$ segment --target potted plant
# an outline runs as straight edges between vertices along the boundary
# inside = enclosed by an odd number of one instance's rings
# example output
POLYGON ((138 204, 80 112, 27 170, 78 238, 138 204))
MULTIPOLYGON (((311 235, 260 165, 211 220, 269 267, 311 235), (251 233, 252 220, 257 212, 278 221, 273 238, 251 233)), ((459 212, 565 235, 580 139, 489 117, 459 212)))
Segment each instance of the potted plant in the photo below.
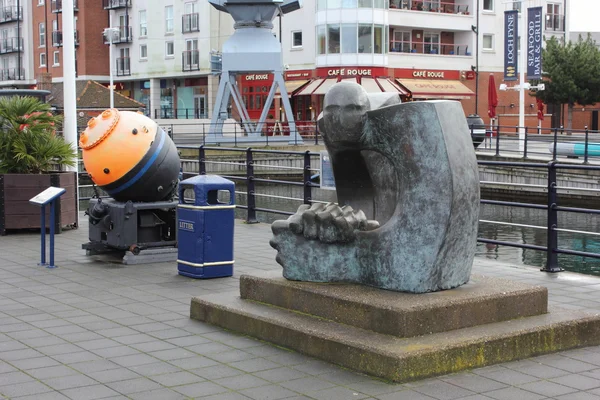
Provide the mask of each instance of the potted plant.
POLYGON ((61 117, 53 114, 49 105, 33 97, 13 96, 0 99, 0 235, 5 235, 7 229, 17 229, 40 228, 40 208, 29 204, 29 199, 51 186, 66 188, 66 192, 59 200, 55 211, 56 231, 60 233, 62 225, 77 225, 77 172, 61 172, 63 167, 76 165, 77 151, 60 136, 55 133, 61 122, 61 117))

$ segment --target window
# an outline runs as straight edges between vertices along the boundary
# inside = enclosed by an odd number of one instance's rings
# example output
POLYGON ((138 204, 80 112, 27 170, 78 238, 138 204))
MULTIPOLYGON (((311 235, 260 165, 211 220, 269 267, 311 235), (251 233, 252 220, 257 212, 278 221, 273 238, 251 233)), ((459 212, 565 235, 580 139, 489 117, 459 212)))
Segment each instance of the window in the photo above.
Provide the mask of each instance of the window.
POLYGON ((294 48, 298 48, 302 47, 302 31, 295 31, 293 32, 292 33, 292 47, 294 48))
POLYGON ((486 11, 494 11, 494 0, 484 0, 483 5, 483 10, 486 11))
POLYGON ((411 47, 411 32, 405 31, 394 31, 393 36, 393 40, 391 46, 391 52, 400 52, 409 53, 411 50, 410 45, 411 47))
POLYGON ((359 24, 358 31, 358 53, 372 53, 373 38, 372 29, 373 28, 371 24, 359 24))
POLYGON ((340 54, 340 28, 339 24, 331 24, 327 26, 328 30, 328 54, 340 54))
POLYGON ((491 34, 483 34, 482 39, 483 50, 494 50, 493 37, 493 35, 491 34))
POLYGON ((40 67, 45 67, 46 65, 46 53, 40 53, 39 62, 40 60, 40 67))
POLYGON ((342 8, 357 8, 357 0, 342 0, 342 8))
POLYGON ((374 28, 374 53, 377 54, 383 54, 384 47, 383 26, 379 25, 375 25, 374 28))
POLYGON ((342 49, 342 53, 357 53, 357 36, 358 38, 357 29, 357 24, 342 24, 341 26, 342 40, 341 38, 342 49))
MULTIPOLYGON (((44 0, 38 0, 38 5, 44 5, 44 0)), ((57 0, 52 0, 55 1, 57 0)))
POLYGON ((429 54, 439 54, 439 50, 440 36, 438 33, 425 32, 423 36, 424 38, 424 53, 429 54))
POLYGON ((561 4, 549 3, 547 4, 546 19, 546 30, 557 31, 564 31, 562 15, 561 16, 560 5, 561 4))
POLYGON ((519 1, 517 1, 512 4, 512 9, 514 10, 518 10, 520 14, 521 10, 521 2, 519 1))
POLYGON ((147 59, 147 45, 145 44, 141 45, 140 46, 140 59, 147 59))
POLYGON ((327 0, 317 0, 317 11, 323 10, 327 9, 327 0))
POLYGON ((45 35, 46 33, 45 28, 45 24, 43 23, 39 23, 39 46, 41 47, 45 46, 45 35))
POLYGON ((139 36, 142 37, 146 37, 148 33, 147 31, 147 27, 146 10, 140 10, 139 13, 139 36))
POLYGON ((166 57, 173 57, 174 55, 174 42, 172 41, 168 41, 170 42, 166 42, 166 50, 165 48, 166 54, 165 52, 166 57))
POLYGON ((58 51, 54 51, 53 54, 53 66, 59 66, 60 64, 60 52, 58 51))
POLYGON ((168 33, 173 33, 174 31, 174 23, 173 6, 166 6, 165 9, 165 32, 168 33))
POLYGON ((322 55, 327 53, 327 47, 326 43, 327 35, 326 26, 318 26, 317 29, 317 54, 322 55))

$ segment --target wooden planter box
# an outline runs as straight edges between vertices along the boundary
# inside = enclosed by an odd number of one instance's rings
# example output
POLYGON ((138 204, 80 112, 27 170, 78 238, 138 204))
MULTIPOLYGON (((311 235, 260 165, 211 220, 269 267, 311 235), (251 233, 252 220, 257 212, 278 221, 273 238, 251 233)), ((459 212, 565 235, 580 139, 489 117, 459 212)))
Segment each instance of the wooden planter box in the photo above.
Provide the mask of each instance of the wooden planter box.
MULTIPOLYGON (((65 188, 66 192, 60 198, 56 204, 55 215, 55 232, 60 233, 63 227, 69 225, 77 226, 78 219, 77 190, 76 180, 77 176, 76 172, 57 172, 46 174, 0 174, 0 235, 5 235, 7 230, 20 229, 40 229, 40 207, 31 205, 29 199, 51 186, 65 188)), ((49 227, 50 206, 46 206, 46 226, 49 227)))

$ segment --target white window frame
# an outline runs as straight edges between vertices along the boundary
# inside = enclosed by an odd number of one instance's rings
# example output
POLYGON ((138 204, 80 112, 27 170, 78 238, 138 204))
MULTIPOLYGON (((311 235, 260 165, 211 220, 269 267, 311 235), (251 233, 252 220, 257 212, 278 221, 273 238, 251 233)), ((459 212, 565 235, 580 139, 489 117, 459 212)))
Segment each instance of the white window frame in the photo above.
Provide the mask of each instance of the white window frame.
POLYGON ((148 56, 147 51, 147 45, 145 44, 141 44, 139 48, 140 48, 140 60, 147 60, 148 56), (142 49, 144 48, 146 52, 146 54, 147 55, 143 56, 143 52, 142 49))
POLYGON ((174 41, 169 41, 165 42, 165 58, 174 58, 175 54, 174 41), (172 53, 170 54, 168 53, 169 45, 169 43, 172 47, 172 53))
POLYGON ((489 8, 485 8, 485 1, 482 6, 482 11, 487 12, 491 12, 495 11, 494 5, 495 7, 494 0, 490 0, 490 3, 491 7, 489 8))
POLYGON ((494 34, 483 34, 482 37, 482 50, 485 51, 494 51, 495 49, 495 39, 494 34), (484 38, 486 37, 490 37, 491 39, 491 47, 488 48, 484 47, 484 42, 485 44, 484 38))
POLYGON ((53 66, 60 66, 60 51, 54 51, 53 54, 53 66))
POLYGON ((303 34, 302 30, 296 30, 291 32, 291 37, 292 41, 291 48, 296 49, 301 49, 303 46, 303 34), (300 40, 301 44, 300 45, 296 45, 294 44, 295 40, 295 34, 296 34, 299 33, 300 35, 300 40))
POLYGON ((38 24, 38 33, 39 43, 39 47, 45 47, 46 37, 46 29, 45 24, 46 23, 42 22, 38 24))
MULTIPOLYGON (((41 6, 45 4, 45 0, 38 0, 38 4, 36 5, 41 6)), ((54 1, 56 0, 52 0, 54 1)))
POLYGON ((139 34, 140 38, 145 37, 147 37, 148 33, 147 24, 147 10, 140 10, 139 13, 139 34))
POLYGON ((174 9, 173 5, 170 5, 165 7, 165 33, 168 34, 173 34, 175 29, 174 28, 174 9), (169 16, 169 9, 170 11, 170 19, 169 16))
POLYGON ((46 67, 47 62, 46 58, 46 54, 45 52, 41 52, 39 56, 39 67, 46 67))

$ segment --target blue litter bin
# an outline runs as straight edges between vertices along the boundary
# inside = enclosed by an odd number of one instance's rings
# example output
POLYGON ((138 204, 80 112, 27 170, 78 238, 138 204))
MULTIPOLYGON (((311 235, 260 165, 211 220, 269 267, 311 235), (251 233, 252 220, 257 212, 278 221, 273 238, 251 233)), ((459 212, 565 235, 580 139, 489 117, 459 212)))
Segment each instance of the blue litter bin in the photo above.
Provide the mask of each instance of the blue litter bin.
POLYGON ((180 182, 179 189, 178 220, 178 271, 180 275, 195 278, 206 278, 225 277, 233 275, 233 263, 235 196, 234 190, 235 186, 233 182, 216 175, 199 175, 180 182))

